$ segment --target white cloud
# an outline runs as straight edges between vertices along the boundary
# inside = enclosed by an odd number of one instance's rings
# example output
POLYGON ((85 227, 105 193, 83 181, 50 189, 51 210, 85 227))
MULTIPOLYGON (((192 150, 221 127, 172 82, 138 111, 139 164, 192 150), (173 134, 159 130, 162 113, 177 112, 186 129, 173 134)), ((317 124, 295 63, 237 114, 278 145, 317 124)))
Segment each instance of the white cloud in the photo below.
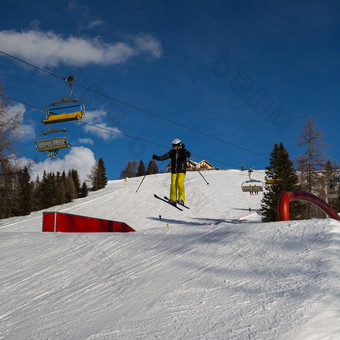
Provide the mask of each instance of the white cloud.
POLYGON ((30 26, 32 30, 38 30, 40 28, 41 24, 41 22, 40 21, 36 19, 37 20, 32 20, 34 21, 30 22, 29 26, 30 26))
POLYGON ((41 180, 44 171, 49 172, 58 172, 62 173, 63 171, 68 172, 69 169, 76 169, 78 172, 80 180, 82 181, 86 180, 86 176, 90 174, 92 169, 96 162, 93 152, 89 149, 84 147, 72 147, 69 153, 62 158, 53 158, 55 159, 47 158, 44 162, 36 163, 32 168, 32 179, 35 181, 37 174, 41 180))
POLYGON ((104 21, 103 21, 99 19, 97 20, 95 20, 91 22, 88 24, 88 28, 91 29, 97 26, 100 26, 104 24, 104 21))
POLYGON ((19 119, 22 124, 23 120, 23 116, 26 109, 24 105, 20 103, 16 103, 12 105, 11 105, 8 110, 7 115, 6 115, 8 119, 12 119, 13 118, 18 114, 19 114, 19 119))
POLYGON ((117 127, 109 127, 104 123, 99 123, 101 124, 96 124, 96 127, 88 125, 87 124, 84 128, 85 132, 90 133, 97 136, 97 137, 101 138, 106 141, 108 141, 117 138, 121 132, 117 127))
POLYGON ((89 7, 85 5, 83 5, 79 3, 75 0, 70 0, 68 4, 67 10, 70 11, 74 10, 78 11, 82 11, 84 13, 89 12, 89 7))
POLYGON ((79 138, 78 141, 81 145, 82 144, 94 145, 94 143, 92 139, 88 138, 79 138))
POLYGON ((88 111, 84 120, 84 130, 86 133, 90 133, 106 141, 108 141, 119 137, 121 132, 117 127, 111 127, 106 123, 107 117, 107 112, 103 110, 96 110, 92 111, 88 111), (92 124, 88 126, 86 123, 92 124))
POLYGON ((16 154, 11 154, 7 156, 12 165, 18 167, 22 168, 31 163, 32 163, 32 160, 24 157, 19 158, 18 159, 16 154))
POLYGON ((28 124, 22 124, 21 127, 21 139, 27 140, 31 140, 31 139, 36 137, 35 134, 35 130, 33 126, 28 124))
POLYGON ((134 39, 135 45, 138 50, 149 53, 154 57, 156 58, 160 58, 163 52, 160 41, 154 38, 152 35, 148 34, 141 34, 134 39))
MULTIPOLYGON (((0 43, 1 49, 8 53, 22 58, 36 65, 42 66, 55 66, 62 61, 65 65, 80 66, 91 64, 110 65, 123 63, 132 57, 138 55, 143 52, 148 54, 154 58, 159 58, 162 53, 161 42, 155 38, 150 34, 141 34, 131 40, 134 42, 127 42, 105 43, 99 38, 91 38, 70 36, 66 38, 52 31, 45 32, 37 30, 31 30, 20 32, 4 30, 6 31, 0 31, 0 43)), ((102 22, 98 21, 92 23, 97 25, 102 22)))
POLYGON ((95 110, 91 111, 87 111, 86 114, 86 121, 92 124, 94 124, 102 122, 103 119, 106 119, 107 115, 106 111, 102 110, 95 110))
POLYGON ((6 114, 6 116, 8 120, 13 119, 17 114, 19 120, 20 126, 17 128, 19 128, 20 138, 23 139, 30 139, 35 138, 35 133, 34 128, 32 125, 23 123, 24 118, 24 114, 26 111, 26 107, 21 103, 17 103, 12 105, 8 108, 7 116, 6 114))

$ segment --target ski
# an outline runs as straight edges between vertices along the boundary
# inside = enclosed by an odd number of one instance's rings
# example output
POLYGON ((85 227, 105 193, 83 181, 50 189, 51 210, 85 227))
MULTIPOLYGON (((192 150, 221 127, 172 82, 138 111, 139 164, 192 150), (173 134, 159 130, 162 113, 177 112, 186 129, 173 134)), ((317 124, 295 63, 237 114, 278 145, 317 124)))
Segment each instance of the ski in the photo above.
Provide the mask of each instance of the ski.
POLYGON ((181 211, 184 211, 176 205, 175 205, 171 203, 170 202, 169 200, 165 199, 162 198, 155 194, 154 193, 154 197, 160 200, 165 202, 181 211))
MULTIPOLYGON (((187 206, 183 204, 183 205, 178 203, 179 206, 182 207, 186 207, 184 208, 189 209, 191 208, 187 206)), ((164 195, 164 199, 169 201, 169 198, 165 196, 164 195)))

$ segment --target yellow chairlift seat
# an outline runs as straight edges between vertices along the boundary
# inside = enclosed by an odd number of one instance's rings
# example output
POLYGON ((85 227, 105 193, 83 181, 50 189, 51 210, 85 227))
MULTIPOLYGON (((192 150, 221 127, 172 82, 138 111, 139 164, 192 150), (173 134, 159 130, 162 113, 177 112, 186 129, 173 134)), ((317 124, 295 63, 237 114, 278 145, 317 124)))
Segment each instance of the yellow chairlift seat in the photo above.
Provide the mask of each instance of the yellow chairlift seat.
POLYGON ((53 102, 46 106, 45 110, 46 118, 41 122, 45 124, 50 124, 83 119, 85 115, 85 105, 83 101, 79 99, 71 97, 73 92, 73 86, 72 81, 75 81, 74 76, 71 76, 65 79, 70 85, 70 91, 69 95, 65 97, 53 102))
POLYGON ((266 183, 267 184, 272 184, 282 181, 282 179, 280 178, 275 178, 277 179, 271 178, 267 180, 266 183))
POLYGON ((47 131, 38 136, 35 143, 36 149, 40 152, 46 152, 56 150, 63 149, 71 147, 71 146, 68 141, 69 135, 70 134, 68 130, 64 129, 51 129, 47 131), (63 133, 63 134, 67 133, 67 136, 56 137, 54 138, 42 139, 43 137, 41 136, 45 136, 49 134, 54 134, 57 133, 63 133))
POLYGON ((79 111, 75 112, 59 114, 52 114, 47 117, 47 119, 41 121, 45 124, 50 124, 63 122, 70 121, 79 120, 83 118, 84 114, 84 112, 82 111, 79 111))

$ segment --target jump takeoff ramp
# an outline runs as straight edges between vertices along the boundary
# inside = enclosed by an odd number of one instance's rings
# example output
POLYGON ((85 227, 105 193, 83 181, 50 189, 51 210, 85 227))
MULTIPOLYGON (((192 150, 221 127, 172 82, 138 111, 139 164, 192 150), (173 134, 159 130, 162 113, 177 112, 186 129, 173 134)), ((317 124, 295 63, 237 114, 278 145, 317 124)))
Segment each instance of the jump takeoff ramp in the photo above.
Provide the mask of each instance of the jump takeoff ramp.
POLYGON ((84 233, 115 232, 134 232, 135 230, 123 222, 119 222, 115 221, 82 216, 63 213, 55 212, 43 212, 43 219, 42 232, 59 232, 84 233))

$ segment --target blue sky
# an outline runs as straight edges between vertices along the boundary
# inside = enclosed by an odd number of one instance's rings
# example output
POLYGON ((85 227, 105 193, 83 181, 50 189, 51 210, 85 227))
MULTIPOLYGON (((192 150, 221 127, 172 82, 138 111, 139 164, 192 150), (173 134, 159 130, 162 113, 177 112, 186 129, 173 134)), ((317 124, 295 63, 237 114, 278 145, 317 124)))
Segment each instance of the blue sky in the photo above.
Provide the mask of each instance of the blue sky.
MULTIPOLYGON (((0 25, 0 50, 63 77, 74 74, 79 84, 163 117, 162 119, 75 86, 74 96, 85 100, 87 111, 85 122, 162 145, 166 147, 146 143, 76 122, 63 123, 58 126, 69 129, 72 148, 62 159, 52 161, 36 151, 34 145, 35 137, 47 128, 39 122, 44 118, 44 112, 13 103, 13 110, 22 110, 23 132, 20 157, 36 160, 36 169, 59 170, 66 166, 78 167, 86 172, 95 159, 103 158, 109 179, 116 179, 127 162, 131 160, 143 160, 147 165, 153 154, 163 154, 171 148, 171 139, 180 138, 193 154, 192 159, 196 161, 207 159, 220 168, 252 167, 264 170, 274 145, 282 141, 292 159, 304 152, 297 144, 296 138, 308 116, 313 116, 329 145, 328 158, 340 161, 338 142, 340 122, 339 82, 340 72, 340 4, 336 1, 114 1, 59 1, 52 4, 45 1, 31 1, 1 0, 0 25)), ((61 80, 0 54, 0 82, 5 85, 7 95, 44 109, 50 102, 69 94, 68 85, 61 80)), ((166 161, 158 165, 164 170, 166 161)))

